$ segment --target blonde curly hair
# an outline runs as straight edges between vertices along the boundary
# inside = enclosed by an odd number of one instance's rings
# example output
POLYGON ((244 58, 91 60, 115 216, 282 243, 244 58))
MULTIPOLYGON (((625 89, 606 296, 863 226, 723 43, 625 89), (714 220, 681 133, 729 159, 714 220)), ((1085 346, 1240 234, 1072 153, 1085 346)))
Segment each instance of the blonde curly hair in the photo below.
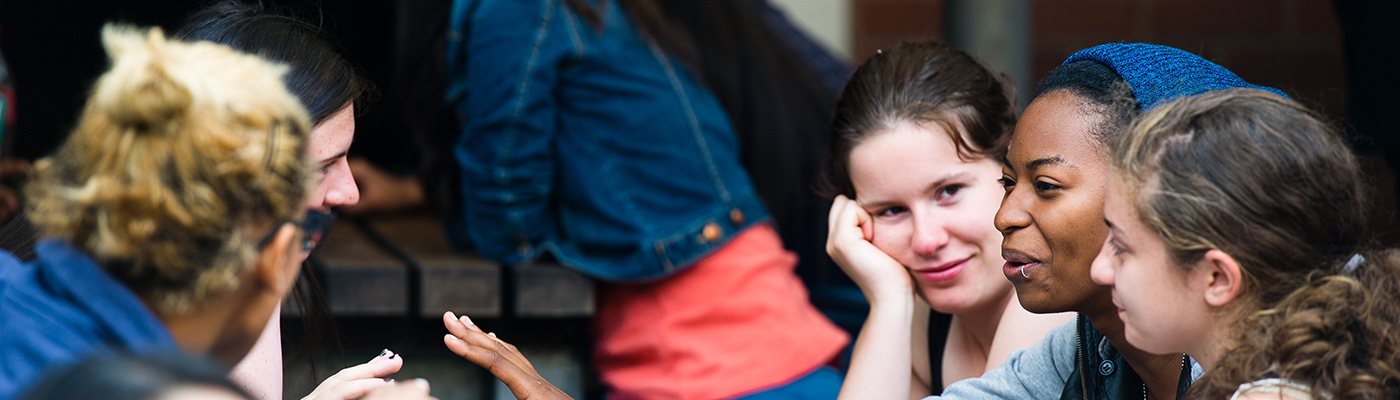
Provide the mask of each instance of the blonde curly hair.
POLYGON ((101 37, 113 64, 96 84, 76 128, 55 154, 36 163, 26 191, 29 217, 44 236, 68 240, 151 303, 159 313, 187 313, 207 297, 235 290, 244 271, 255 263, 258 238, 276 222, 293 217, 302 210, 308 187, 309 167, 303 155, 310 121, 302 105, 282 84, 283 66, 209 42, 187 43, 165 39, 161 30, 107 25, 101 37))

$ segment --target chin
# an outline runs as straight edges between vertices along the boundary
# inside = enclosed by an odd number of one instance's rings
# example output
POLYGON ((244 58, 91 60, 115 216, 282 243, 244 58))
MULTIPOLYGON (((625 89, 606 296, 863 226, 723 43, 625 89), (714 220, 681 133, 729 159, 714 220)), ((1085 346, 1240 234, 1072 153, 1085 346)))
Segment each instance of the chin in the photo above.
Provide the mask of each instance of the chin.
POLYGON ((1017 294, 1017 298, 1022 308, 1032 313, 1041 314, 1057 313, 1067 311, 1064 307, 1051 301, 1052 297, 1050 293, 1039 288, 1031 288, 1029 284, 1018 284, 1014 286, 1017 294))

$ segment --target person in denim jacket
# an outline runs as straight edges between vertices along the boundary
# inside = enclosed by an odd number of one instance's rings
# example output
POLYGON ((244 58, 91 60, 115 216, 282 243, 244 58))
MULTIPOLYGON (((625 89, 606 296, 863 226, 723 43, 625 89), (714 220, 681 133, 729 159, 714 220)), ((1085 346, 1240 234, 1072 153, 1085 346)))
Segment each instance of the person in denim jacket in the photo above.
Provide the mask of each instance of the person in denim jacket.
POLYGON ((615 398, 714 398, 785 393, 804 398, 835 398, 841 378, 823 364, 834 358, 848 338, 809 304, 806 291, 792 269, 797 259, 783 247, 739 160, 737 140, 725 113, 683 58, 686 39, 668 26, 659 7, 650 1, 456 0, 453 10, 448 54, 449 102, 463 118, 454 154, 461 167, 466 234, 482 255, 510 265, 546 256, 600 281, 594 360, 600 376, 615 398))

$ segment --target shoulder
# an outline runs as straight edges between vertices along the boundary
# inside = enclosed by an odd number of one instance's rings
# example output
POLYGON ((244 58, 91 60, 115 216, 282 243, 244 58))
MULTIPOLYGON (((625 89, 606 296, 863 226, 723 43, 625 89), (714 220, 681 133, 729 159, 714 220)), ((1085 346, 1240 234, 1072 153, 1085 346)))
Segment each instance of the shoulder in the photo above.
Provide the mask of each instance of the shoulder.
POLYGON ((1235 393, 1231 396, 1230 400, 1312 400, 1311 388, 1307 385, 1293 381, 1276 378, 1267 378, 1241 384, 1235 393))

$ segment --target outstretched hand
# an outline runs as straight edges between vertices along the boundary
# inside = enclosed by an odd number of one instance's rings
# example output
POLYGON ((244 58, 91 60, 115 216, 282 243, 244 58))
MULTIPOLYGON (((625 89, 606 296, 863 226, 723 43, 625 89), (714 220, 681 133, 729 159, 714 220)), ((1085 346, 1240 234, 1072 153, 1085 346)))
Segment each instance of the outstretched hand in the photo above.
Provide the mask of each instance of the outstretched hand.
POLYGON ((874 245, 871 241, 874 237, 874 219, 857 202, 839 194, 834 200, 829 216, 829 232, 826 248, 829 255, 852 279, 872 302, 886 296, 911 296, 913 292, 913 282, 906 269, 896 260, 874 245))
MULTIPOLYGON (((302 400, 345 400, 358 399, 373 391, 382 387, 393 386, 391 382, 384 380, 383 377, 401 370, 404 359, 386 348, 380 355, 363 364, 346 368, 329 377, 324 381, 310 394, 302 400)), ((391 398, 389 397, 375 396, 379 398, 391 398)), ((427 392, 423 391, 425 397, 427 392)))
POLYGON ((451 351, 486 369, 498 379, 502 381, 517 399, 527 400, 573 399, 562 391, 545 380, 515 346, 501 340, 493 333, 485 333, 466 316, 457 317, 451 311, 444 313, 443 320, 450 334, 444 336, 444 342, 451 351))

